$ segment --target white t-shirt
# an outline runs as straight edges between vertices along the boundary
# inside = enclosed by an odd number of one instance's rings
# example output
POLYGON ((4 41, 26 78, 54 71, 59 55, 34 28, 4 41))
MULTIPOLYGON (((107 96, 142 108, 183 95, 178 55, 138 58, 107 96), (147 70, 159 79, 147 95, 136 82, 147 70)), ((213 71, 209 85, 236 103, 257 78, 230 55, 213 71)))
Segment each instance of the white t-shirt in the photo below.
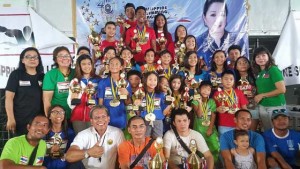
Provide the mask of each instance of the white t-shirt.
POLYGON ((79 147, 80 150, 86 150, 92 147, 96 144, 97 140, 100 140, 100 146, 104 146, 104 153, 101 158, 101 162, 100 163, 99 158, 95 158, 91 157, 82 160, 83 163, 86 169, 93 169, 95 168, 100 169, 115 168, 117 153, 117 149, 118 145, 124 141, 124 135, 122 131, 118 128, 112 126, 108 126, 106 131, 100 139, 100 135, 96 132, 94 127, 91 127, 82 131, 78 133, 71 145, 72 146, 74 145, 79 147))
MULTIPOLYGON (((177 165, 181 164, 181 157, 183 157, 187 158, 189 154, 188 154, 178 141, 176 138, 175 133, 172 131, 174 130, 170 130, 166 132, 164 136, 164 148, 170 150, 170 157, 169 159, 171 160, 177 165)), ((198 132, 194 130, 190 129, 190 132, 188 136, 186 137, 184 137, 180 136, 180 137, 189 148, 190 140, 194 139, 196 141, 198 152, 199 150, 202 154, 210 150, 209 149, 202 135, 198 132)))

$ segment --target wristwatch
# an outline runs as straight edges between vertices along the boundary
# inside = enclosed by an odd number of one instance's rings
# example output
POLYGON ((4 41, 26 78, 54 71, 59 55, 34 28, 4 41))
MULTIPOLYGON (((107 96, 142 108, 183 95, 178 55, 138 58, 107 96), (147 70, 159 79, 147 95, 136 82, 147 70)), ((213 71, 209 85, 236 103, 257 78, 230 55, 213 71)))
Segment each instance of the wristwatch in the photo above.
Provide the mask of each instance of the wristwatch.
POLYGON ((89 158, 90 157, 87 150, 85 150, 84 155, 85 158, 89 158))

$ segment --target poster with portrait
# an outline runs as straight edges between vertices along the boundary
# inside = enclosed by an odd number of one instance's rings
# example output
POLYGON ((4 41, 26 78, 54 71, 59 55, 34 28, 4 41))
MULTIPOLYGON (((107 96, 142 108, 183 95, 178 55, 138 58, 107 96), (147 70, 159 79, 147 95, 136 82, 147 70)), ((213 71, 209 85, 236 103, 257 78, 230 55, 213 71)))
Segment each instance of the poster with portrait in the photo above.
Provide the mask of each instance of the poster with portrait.
MULTIPOLYGON (((208 7, 213 7, 216 11, 218 8, 218 13, 210 14, 212 17, 203 18, 204 6, 207 0, 192 0, 178 1, 170 0, 158 1, 146 0, 142 1, 138 0, 129 1, 136 6, 144 6, 147 10, 147 18, 152 26, 155 15, 162 12, 167 18, 169 32, 172 34, 174 40, 174 31, 178 25, 184 25, 187 29, 189 34, 194 35, 197 39, 197 47, 198 57, 202 56, 208 65, 209 65, 212 53, 216 50, 220 49, 227 52, 228 47, 233 44, 241 45, 242 49, 242 55, 249 56, 248 47, 248 34, 247 32, 248 22, 246 6, 246 0, 208 0, 213 3, 208 7)), ((79 45, 90 45, 87 38, 90 33, 90 26, 93 26, 98 33, 104 26, 107 21, 116 21, 116 18, 120 15, 124 16, 124 7, 128 1, 120 0, 76 0, 77 30, 77 41, 79 45)), ((102 35, 102 39, 105 39, 105 35, 102 35)), ((118 30, 117 32, 117 38, 119 37, 118 30)))

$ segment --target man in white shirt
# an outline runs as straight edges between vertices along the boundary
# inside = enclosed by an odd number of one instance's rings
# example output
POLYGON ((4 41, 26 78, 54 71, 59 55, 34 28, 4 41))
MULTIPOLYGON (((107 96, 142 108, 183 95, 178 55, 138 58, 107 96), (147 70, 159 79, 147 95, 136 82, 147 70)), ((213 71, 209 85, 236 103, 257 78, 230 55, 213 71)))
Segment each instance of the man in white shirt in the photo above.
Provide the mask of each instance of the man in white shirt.
MULTIPOLYGON (((196 142, 198 152, 199 150, 203 155, 207 162, 207 165, 208 169, 213 169, 214 167, 214 160, 212 155, 202 135, 196 131, 189 128, 190 121, 187 110, 183 109, 177 109, 172 111, 171 116, 172 122, 178 133, 178 134, 185 144, 189 147, 190 142, 193 138, 196 142)), ((169 159, 169 167, 172 168, 180 168, 182 163, 181 162, 181 158, 183 157, 187 158, 189 154, 188 153, 182 146, 177 139, 175 134, 173 130, 168 130, 164 136, 164 155, 166 159, 169 159)))
POLYGON ((116 164, 117 154, 117 148, 120 143, 123 142, 124 138, 123 132, 119 129, 115 127, 108 125, 110 120, 109 113, 106 107, 102 105, 98 105, 93 107, 90 112, 91 127, 78 133, 74 140, 71 144, 71 146, 67 152, 66 157, 67 162, 77 162, 81 160, 83 164, 86 169, 93 169, 95 168, 100 169, 115 168, 116 164))

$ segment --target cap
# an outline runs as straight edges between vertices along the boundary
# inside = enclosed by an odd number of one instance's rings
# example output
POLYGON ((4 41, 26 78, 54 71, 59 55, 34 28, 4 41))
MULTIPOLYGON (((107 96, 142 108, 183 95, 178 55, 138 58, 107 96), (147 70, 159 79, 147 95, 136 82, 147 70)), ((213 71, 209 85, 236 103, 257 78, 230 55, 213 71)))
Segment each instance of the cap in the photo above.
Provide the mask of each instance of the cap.
POLYGON ((289 113, 288 113, 287 109, 276 109, 272 111, 272 120, 276 118, 281 115, 284 116, 289 117, 289 113))

